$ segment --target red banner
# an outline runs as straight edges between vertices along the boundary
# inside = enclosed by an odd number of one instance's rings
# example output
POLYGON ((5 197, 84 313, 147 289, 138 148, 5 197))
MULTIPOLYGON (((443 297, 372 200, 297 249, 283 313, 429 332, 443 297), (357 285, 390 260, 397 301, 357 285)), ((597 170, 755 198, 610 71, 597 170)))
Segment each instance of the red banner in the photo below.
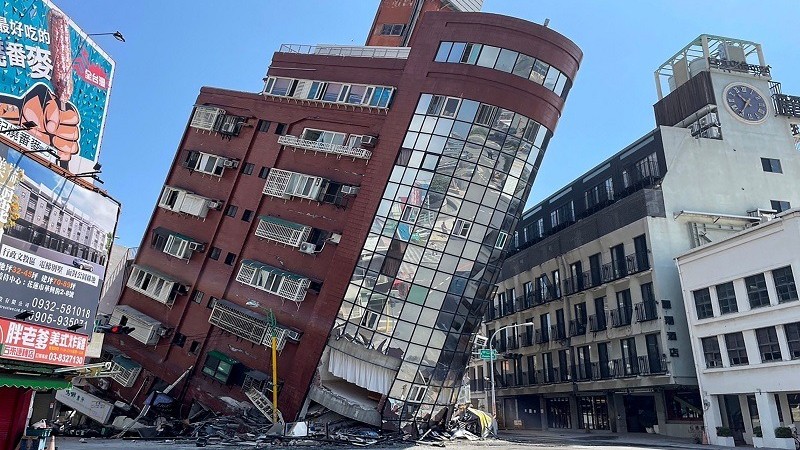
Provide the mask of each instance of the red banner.
POLYGON ((84 365, 87 337, 79 334, 28 323, 0 318, 0 358, 41 363, 62 366, 79 366, 84 365))

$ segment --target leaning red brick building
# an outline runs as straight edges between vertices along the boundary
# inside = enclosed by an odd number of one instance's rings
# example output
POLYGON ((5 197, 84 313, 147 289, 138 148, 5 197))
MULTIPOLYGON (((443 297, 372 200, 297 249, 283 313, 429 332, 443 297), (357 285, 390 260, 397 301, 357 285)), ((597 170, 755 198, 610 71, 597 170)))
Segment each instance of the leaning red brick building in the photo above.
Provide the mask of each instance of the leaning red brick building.
POLYGON ((312 402, 363 422, 396 429, 406 421, 432 415, 455 403, 477 330, 506 253, 509 233, 513 231, 583 56, 577 45, 549 28, 514 18, 477 12, 481 2, 430 0, 422 2, 382 2, 368 40, 368 46, 284 46, 275 53, 261 93, 202 88, 112 323, 124 317, 135 332, 108 343, 121 371, 110 387, 126 400, 141 404, 148 391, 170 384, 192 365, 193 369, 179 387, 181 401, 221 409, 223 396, 244 401, 250 388, 271 395, 271 335, 278 335, 279 407, 287 421, 299 417, 312 402))

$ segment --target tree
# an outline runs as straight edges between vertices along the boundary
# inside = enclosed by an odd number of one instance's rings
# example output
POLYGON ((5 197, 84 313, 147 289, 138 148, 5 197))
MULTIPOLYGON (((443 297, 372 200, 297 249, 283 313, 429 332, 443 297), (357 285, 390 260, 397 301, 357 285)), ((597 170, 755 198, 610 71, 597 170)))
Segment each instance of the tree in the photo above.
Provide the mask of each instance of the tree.
POLYGON ((19 197, 14 193, 9 209, 8 214, 8 219, 2 227, 6 230, 10 229, 15 226, 16 222, 20 217, 19 197))

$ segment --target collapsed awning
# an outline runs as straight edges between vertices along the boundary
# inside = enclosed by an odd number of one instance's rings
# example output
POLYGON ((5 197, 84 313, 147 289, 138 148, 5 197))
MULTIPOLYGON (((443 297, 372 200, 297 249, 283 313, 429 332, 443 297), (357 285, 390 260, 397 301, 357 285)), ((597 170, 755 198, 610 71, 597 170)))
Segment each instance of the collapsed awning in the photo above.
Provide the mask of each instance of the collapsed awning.
POLYGON ((27 388, 40 390, 59 389, 63 389, 71 387, 71 383, 63 379, 56 378, 32 376, 0 374, 0 387, 10 387, 27 388))

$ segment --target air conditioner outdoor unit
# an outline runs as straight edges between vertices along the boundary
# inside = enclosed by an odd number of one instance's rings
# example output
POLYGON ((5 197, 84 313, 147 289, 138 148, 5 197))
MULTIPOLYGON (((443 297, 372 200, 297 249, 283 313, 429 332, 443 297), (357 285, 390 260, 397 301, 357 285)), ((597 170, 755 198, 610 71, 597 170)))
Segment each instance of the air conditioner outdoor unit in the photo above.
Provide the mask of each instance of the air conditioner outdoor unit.
POLYGON ((361 146, 364 147, 374 147, 377 143, 377 137, 375 136, 365 135, 361 137, 361 146))
POLYGON ((306 254, 312 254, 312 255, 316 253, 316 246, 314 243, 306 242, 305 242, 300 244, 299 251, 306 254))
POLYGON ((239 163, 239 160, 235 159, 227 159, 223 162, 223 166, 226 168, 230 168, 234 169, 238 167, 239 163))
POLYGON ((222 208, 223 202, 219 201, 209 201, 208 204, 208 208, 211 209, 219 210, 222 208))
POLYGON ((697 122, 693 122, 690 126, 689 128, 691 133, 693 136, 699 133, 700 129, 700 124, 697 122))
POLYGON ((287 338, 288 339, 294 341, 299 341, 302 333, 296 330, 287 330, 286 334, 287 338))
POLYGON ((706 116, 711 124, 714 125, 719 125, 719 121, 718 118, 717 113, 711 112, 706 116))
POLYGON ((188 247, 190 250, 202 252, 205 248, 205 244, 204 243, 196 242, 189 242, 188 247))
POLYGON ((337 244, 340 242, 342 235, 338 233, 332 233, 328 240, 332 243, 337 244))
POLYGON ((719 139, 721 136, 721 132, 719 127, 713 126, 705 130, 701 133, 701 136, 705 138, 719 139))
POLYGON ((355 195, 359 192, 360 188, 357 186, 353 186, 344 185, 341 189, 341 193, 344 195, 355 195))

